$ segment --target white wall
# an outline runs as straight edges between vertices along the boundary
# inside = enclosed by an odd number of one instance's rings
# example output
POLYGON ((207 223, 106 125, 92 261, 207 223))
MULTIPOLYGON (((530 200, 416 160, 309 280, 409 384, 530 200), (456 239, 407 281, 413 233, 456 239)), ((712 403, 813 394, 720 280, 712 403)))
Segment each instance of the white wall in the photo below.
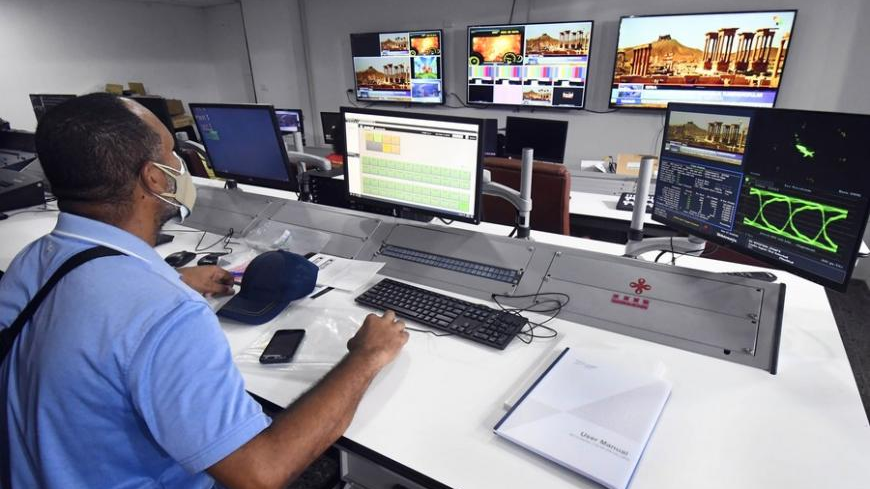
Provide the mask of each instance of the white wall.
POLYGON ((215 72, 211 82, 218 98, 211 100, 197 95, 189 101, 210 102, 245 103, 254 102, 254 90, 251 80, 251 70, 246 51, 241 4, 229 4, 203 9, 207 42, 199 42, 200 48, 206 48, 215 72))
MULTIPOLYGON (((579 19, 595 20, 587 107, 597 110, 606 110, 620 15, 690 12, 795 8, 799 10, 783 83, 777 107, 870 112, 870 97, 866 97, 864 85, 867 76, 851 76, 859 60, 866 60, 866 46, 870 45, 870 33, 864 24, 868 21, 868 0, 832 0, 824 3, 813 0, 657 0, 651 3, 632 0, 518 0, 514 20, 536 22, 579 19)), ((444 0, 409 4, 400 0, 372 0, 364 2, 337 0, 298 0, 304 3, 312 56, 311 74, 315 88, 313 102, 318 111, 334 110, 347 103, 346 90, 353 86, 348 37, 350 33, 393 29, 444 28, 447 90, 465 97, 466 29, 467 24, 507 22, 511 0, 444 0)), ((538 110, 531 117, 567 119, 569 123, 568 159, 595 158, 620 152, 657 152, 657 141, 662 121, 662 112, 644 113, 625 111, 603 114, 543 111, 538 110)), ((414 106, 413 111, 448 111, 452 114, 479 117, 498 117, 502 122, 512 111, 501 109, 456 109, 444 108, 422 109, 414 106)), ((270 0, 274 3, 293 3, 297 0, 270 0)))
POLYGON ((250 50, 257 98, 258 102, 271 104, 279 108, 302 109, 305 119, 305 132, 310 145, 312 141, 311 136, 315 124, 319 126, 319 114, 312 115, 308 85, 308 74, 305 67, 303 44, 303 36, 301 27, 299 5, 296 0, 242 0, 242 5, 250 50))
MULTIPOLYGON (((101 0, 3 0, 0 15, 0 116, 9 120, 14 128, 33 130, 36 124, 28 93, 84 93, 103 90, 106 82, 142 81, 149 92, 186 101, 219 101, 246 97, 242 78, 236 74, 232 82, 222 83, 211 59, 214 43, 210 42, 204 9, 154 3, 120 2, 101 0)), ((240 29, 229 28, 222 41, 237 57, 241 40, 240 29)), ((220 24, 221 10, 212 17, 212 27, 220 24)), ((223 59, 216 64, 223 68, 237 61, 223 59)))

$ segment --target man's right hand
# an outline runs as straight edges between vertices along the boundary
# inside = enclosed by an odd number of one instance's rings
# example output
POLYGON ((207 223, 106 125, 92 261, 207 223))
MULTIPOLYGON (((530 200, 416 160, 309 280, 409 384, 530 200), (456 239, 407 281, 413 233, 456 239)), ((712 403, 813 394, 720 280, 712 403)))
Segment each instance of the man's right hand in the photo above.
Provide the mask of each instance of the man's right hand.
POLYGON ((386 311, 383 315, 369 314, 355 336, 348 341, 348 348, 352 355, 359 355, 371 361, 374 368, 379 369, 392 361, 398 354, 401 349, 408 340, 409 335, 405 328, 404 321, 397 319, 394 311, 386 311))
POLYGON ((369 314, 356 334, 348 343, 349 354, 313 388, 298 399, 265 430, 225 458, 209 468, 208 472, 224 486, 232 488, 261 487, 283 488, 344 433, 351 421, 363 394, 378 371, 396 357, 408 338, 404 322, 396 319, 395 312, 388 311, 382 316, 369 314))

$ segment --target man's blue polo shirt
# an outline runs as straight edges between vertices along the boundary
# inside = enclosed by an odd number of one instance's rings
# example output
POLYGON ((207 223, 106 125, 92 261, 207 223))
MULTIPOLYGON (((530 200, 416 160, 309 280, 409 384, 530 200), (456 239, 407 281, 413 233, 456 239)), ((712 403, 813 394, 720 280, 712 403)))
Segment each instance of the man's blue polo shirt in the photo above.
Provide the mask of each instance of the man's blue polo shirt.
POLYGON ((11 482, 13 487, 99 487, 103 488, 164 487, 192 488, 209 487, 215 482, 203 471, 236 450, 268 426, 269 420, 245 391, 242 378, 232 361, 229 346, 215 316, 203 298, 181 281, 178 274, 144 241, 114 226, 61 212, 55 231, 28 246, 15 258, 0 282, 0 329, 9 327, 29 300, 59 266, 75 253, 99 244, 125 252, 128 256, 103 257, 82 265, 60 281, 22 332, 7 359, 0 364, 0 488, 11 482))

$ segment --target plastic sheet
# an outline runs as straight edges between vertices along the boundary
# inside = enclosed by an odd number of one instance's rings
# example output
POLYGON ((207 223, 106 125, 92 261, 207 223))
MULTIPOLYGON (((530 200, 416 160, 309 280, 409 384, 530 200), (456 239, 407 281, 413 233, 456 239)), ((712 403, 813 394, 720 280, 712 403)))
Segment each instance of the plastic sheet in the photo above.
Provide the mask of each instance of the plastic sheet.
POLYGON ((246 348, 237 354, 234 359, 239 368, 267 371, 324 372, 329 370, 347 354, 347 343, 361 326, 366 314, 363 310, 314 307, 294 304, 265 327, 262 334, 246 348), (264 365, 259 362, 259 358, 275 332, 280 329, 304 329, 306 334, 290 363, 264 365))
POLYGON ((302 255, 320 252, 329 241, 330 235, 324 232, 274 221, 265 220, 249 230, 244 239, 245 244, 259 251, 284 250, 302 255))

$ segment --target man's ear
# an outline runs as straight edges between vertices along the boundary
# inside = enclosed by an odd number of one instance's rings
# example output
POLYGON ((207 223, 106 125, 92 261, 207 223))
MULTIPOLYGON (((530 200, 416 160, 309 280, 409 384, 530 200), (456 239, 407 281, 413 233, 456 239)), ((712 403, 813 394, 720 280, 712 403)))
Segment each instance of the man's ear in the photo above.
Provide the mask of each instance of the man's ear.
POLYGON ((139 174, 140 182, 144 189, 153 193, 158 194, 165 192, 167 188, 167 178, 163 171, 153 164, 146 162, 141 168, 139 174))

